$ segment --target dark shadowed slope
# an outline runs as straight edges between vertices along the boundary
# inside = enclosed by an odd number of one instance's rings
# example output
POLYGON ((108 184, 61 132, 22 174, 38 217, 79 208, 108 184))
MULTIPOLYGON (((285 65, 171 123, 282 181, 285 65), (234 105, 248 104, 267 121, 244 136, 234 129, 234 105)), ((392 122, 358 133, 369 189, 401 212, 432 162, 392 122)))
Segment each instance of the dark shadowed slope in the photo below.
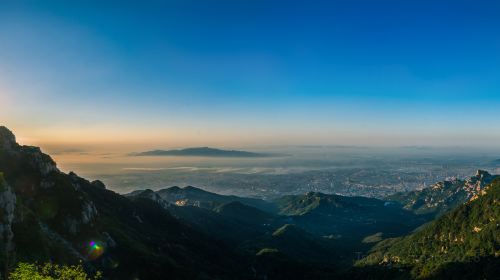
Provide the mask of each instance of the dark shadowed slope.
POLYGON ((397 205, 391 204, 378 199, 359 197, 351 197, 311 192, 303 195, 297 195, 285 196, 275 201, 277 204, 281 214, 285 215, 290 218, 290 221, 311 232, 319 235, 328 236, 332 238, 354 242, 361 242, 366 236, 381 233, 385 236, 396 236, 407 233, 429 220, 425 217, 416 215, 410 211, 403 209, 397 205))

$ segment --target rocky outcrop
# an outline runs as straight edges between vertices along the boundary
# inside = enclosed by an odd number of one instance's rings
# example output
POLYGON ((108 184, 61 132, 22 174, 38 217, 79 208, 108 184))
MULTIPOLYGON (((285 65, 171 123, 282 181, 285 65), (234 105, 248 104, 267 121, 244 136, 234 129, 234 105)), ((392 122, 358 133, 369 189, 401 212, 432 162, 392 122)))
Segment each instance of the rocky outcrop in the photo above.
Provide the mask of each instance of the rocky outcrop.
POLYGON ((172 204, 164 199, 158 194, 150 189, 145 189, 147 190, 142 190, 136 191, 127 195, 127 196, 137 198, 144 198, 153 201, 161 206, 161 207, 166 208, 172 204))
POLYGON ((54 172, 59 172, 55 162, 51 157, 43 153, 42 152, 39 147, 24 146, 23 149, 29 156, 32 167, 39 171, 42 176, 46 176, 51 173, 54 172))
POLYGON ((486 186, 487 186, 497 177, 492 175, 486 171, 482 170, 477 170, 476 175, 466 180, 464 188, 468 195, 468 201, 472 201, 476 199, 480 196, 486 194, 486 186))
POLYGON ((84 201, 81 207, 81 212, 79 217, 67 216, 64 222, 64 227, 71 235, 75 235, 79 234, 83 226, 90 225, 97 219, 97 209, 92 201, 84 201))
POLYGON ((82 208, 81 217, 81 222, 84 224, 89 224, 93 222, 96 219, 97 215, 97 210, 93 202, 91 201, 87 201, 83 204, 82 208))
POLYGON ((51 157, 41 151, 39 147, 25 146, 20 146, 16 141, 16 137, 10 130, 3 126, 0 126, 0 150, 8 154, 15 155, 23 155, 30 159, 30 164, 34 169, 39 171, 42 176, 46 176, 52 172, 59 172, 55 162, 51 157))
POLYGON ((9 151, 13 149, 17 144, 15 136, 10 130, 3 126, 0 126, 0 148, 4 150, 9 151))
POLYGON ((102 189, 106 189, 106 188, 105 184, 102 181, 98 180, 94 180, 96 181, 92 181, 91 184, 92 185, 95 187, 102 189))
POLYGON ((388 197, 389 201, 396 201, 402 204, 405 208, 416 212, 422 214, 434 213, 441 214, 447 211, 455 208, 460 205, 476 199, 480 196, 486 193, 486 187, 498 176, 492 175, 486 171, 482 170, 478 170, 475 175, 463 180, 456 179, 452 181, 447 181, 439 182, 428 188, 422 190, 398 194, 388 197))

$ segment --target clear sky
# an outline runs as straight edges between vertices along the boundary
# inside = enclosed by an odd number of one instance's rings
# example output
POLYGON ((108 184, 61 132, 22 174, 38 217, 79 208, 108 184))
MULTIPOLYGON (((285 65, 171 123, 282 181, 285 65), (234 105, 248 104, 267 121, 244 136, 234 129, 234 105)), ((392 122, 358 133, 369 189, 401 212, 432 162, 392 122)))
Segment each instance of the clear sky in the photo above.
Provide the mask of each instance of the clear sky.
POLYGON ((432 145, 498 146, 500 142, 500 29, 500 1, 421 0, 415 1, 288 1, 258 0, 246 1, 176 0, 154 1, 4 1, 0 2, 0 121, 15 131, 22 141, 29 144, 78 146, 91 145, 133 148, 143 147, 228 146, 236 147, 274 144, 432 145))

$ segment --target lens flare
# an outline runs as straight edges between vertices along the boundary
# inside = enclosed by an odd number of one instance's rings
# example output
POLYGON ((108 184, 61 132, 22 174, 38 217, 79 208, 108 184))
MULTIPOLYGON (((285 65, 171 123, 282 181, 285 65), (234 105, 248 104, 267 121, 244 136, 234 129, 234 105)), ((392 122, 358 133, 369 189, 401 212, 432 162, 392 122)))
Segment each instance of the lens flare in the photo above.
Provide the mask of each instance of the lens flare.
POLYGON ((88 245, 88 251, 87 258, 92 261, 97 259, 104 254, 104 246, 100 243, 96 241, 90 241, 88 245))

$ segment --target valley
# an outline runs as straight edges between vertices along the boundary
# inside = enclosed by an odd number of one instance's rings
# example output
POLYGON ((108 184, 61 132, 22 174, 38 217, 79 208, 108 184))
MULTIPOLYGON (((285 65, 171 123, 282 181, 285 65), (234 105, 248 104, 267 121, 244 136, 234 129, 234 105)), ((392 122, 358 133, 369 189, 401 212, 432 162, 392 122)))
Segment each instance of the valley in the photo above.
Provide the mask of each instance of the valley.
MULTIPOLYGON (((432 268, 411 259, 412 250, 421 259, 439 252, 443 259, 449 251, 452 257, 458 257, 453 242, 466 242, 465 255, 489 263, 489 267, 473 266, 483 275, 490 277, 495 271, 490 264, 497 261, 499 252, 498 227, 497 177, 481 169, 468 178, 439 182, 421 190, 402 192, 379 198, 348 196, 311 191, 301 194, 288 194, 269 199, 219 194, 191 186, 138 190, 122 195, 109 190, 102 181, 89 181, 72 172, 67 174, 60 171, 54 161, 36 147, 20 146, 11 132, 4 127, 0 127, 0 157, 1 183, 0 204, 3 234, 2 261, 5 274, 19 262, 50 261, 63 264, 85 263, 86 269, 101 271, 106 279, 126 279, 132 275, 141 279, 161 279, 168 275, 177 279, 238 279, 288 279, 292 272, 294 279, 329 279, 333 277, 363 279, 368 275, 374 279, 383 279, 403 277, 433 277, 448 269, 446 261, 433 262, 432 268), (98 256, 88 251, 88 242, 102 247, 98 256), (441 236, 437 244, 431 242, 435 233, 441 236), (396 271, 387 262, 402 267, 396 271), (458 218, 471 210, 472 214, 464 218, 458 218), (464 231, 464 225, 475 227, 464 231)), ((467 261, 461 257, 457 261, 467 261)))

